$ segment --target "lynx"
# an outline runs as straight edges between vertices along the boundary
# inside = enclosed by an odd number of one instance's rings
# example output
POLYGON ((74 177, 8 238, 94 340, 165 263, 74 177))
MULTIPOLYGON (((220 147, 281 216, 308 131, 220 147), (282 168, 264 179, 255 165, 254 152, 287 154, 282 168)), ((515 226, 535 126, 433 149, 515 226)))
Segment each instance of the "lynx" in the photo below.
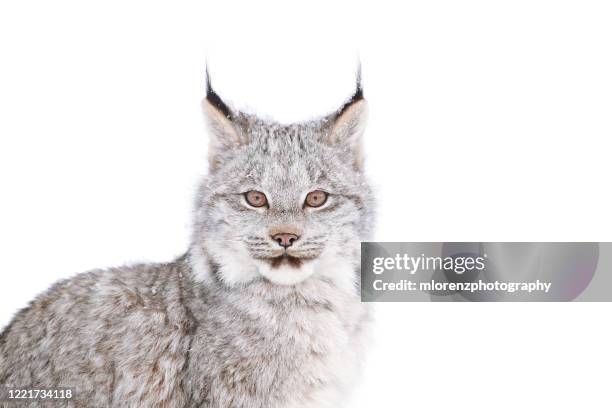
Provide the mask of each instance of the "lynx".
POLYGON ((371 316, 359 295, 359 245, 371 232, 374 210, 373 196, 364 172, 363 136, 367 108, 358 74, 354 93, 337 111, 316 120, 285 125, 239 111, 227 105, 214 90, 207 71, 206 94, 203 104, 209 131, 209 171, 196 197, 191 245, 184 255, 166 264, 142 264, 87 272, 57 283, 18 313, 0 336, 0 385, 23 388, 71 387, 75 390, 72 401, 55 404, 80 407, 213 407, 275 408, 338 407, 348 392, 362 361, 371 316))

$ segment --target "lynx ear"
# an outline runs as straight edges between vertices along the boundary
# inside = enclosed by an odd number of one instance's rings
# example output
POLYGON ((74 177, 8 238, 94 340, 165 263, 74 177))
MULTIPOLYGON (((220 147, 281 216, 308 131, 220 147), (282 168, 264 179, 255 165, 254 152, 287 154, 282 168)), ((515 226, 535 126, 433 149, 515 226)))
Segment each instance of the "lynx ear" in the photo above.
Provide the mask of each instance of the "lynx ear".
POLYGON ((235 114, 223 101, 213 89, 211 83, 210 76, 207 68, 206 73, 206 97, 203 102, 203 109, 206 117, 210 135, 209 150, 209 161, 211 169, 216 169, 219 165, 221 161, 221 157, 223 153, 241 144, 241 133, 234 122, 235 114))
POLYGON ((365 130, 368 112, 367 103, 364 98, 361 84, 360 73, 358 72, 356 85, 356 89, 352 97, 341 107, 337 113, 332 116, 333 123, 329 132, 324 139, 327 144, 336 146, 348 150, 352 153, 355 167, 360 170, 363 165, 362 136, 365 130))

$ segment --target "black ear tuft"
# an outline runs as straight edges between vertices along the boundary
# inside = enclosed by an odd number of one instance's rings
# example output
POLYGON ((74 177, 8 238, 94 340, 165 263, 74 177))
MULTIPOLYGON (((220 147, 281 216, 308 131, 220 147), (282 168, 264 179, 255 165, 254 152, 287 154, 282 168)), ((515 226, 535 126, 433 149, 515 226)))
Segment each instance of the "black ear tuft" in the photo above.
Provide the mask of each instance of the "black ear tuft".
POLYGON ((356 79, 355 90, 353 94, 342 106, 337 113, 337 117, 341 116, 350 106, 359 101, 364 99, 361 77, 361 64, 359 64, 357 70, 356 75, 356 79))
POLYGON ((211 77, 209 73, 208 66, 206 66, 206 100, 213 106, 217 109, 228 119, 232 119, 233 114, 230 108, 228 107, 214 90, 211 83, 211 77))

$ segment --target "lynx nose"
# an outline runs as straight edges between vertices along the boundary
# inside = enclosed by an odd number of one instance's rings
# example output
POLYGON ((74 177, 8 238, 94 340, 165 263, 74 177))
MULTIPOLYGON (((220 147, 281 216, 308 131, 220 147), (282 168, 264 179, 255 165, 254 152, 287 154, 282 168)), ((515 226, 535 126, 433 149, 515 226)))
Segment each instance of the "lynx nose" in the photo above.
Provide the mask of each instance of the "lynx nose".
POLYGON ((294 241, 299 240, 299 236, 294 234, 288 233, 280 233, 272 236, 273 239, 278 242, 279 245, 285 248, 287 248, 293 245, 294 241))

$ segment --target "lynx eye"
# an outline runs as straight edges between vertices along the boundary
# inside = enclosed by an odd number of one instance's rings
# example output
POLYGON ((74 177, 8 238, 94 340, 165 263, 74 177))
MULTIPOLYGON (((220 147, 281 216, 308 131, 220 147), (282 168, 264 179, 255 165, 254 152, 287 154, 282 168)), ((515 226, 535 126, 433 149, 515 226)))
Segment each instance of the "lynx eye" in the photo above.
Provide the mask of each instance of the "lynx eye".
POLYGON ((267 199, 264 193, 258 191, 252 190, 245 193, 245 198, 248 204, 252 206, 253 207, 262 207, 266 205, 267 203, 267 199))
POLYGON ((311 192, 306 196, 305 202, 305 206, 316 208, 321 206, 327 201, 328 195, 326 192, 320 190, 316 190, 311 192))

